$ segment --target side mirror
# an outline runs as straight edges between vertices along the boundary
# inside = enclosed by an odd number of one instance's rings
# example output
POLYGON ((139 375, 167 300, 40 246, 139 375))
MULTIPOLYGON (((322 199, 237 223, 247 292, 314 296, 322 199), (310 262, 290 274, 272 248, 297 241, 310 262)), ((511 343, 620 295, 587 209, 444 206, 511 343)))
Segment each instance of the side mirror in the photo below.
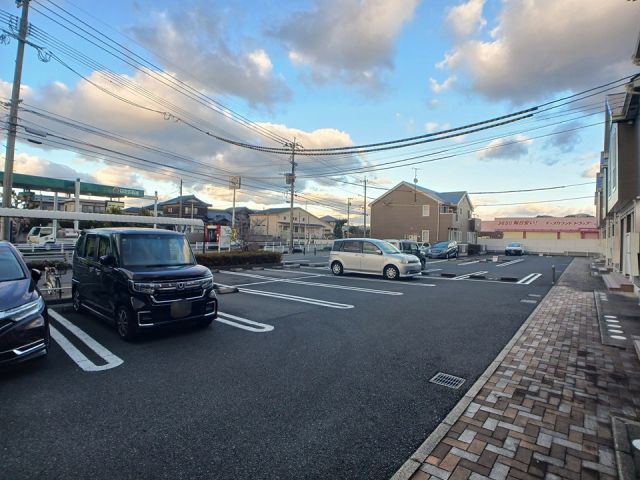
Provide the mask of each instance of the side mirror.
POLYGON ((40 270, 36 269, 31 269, 31 276, 33 281, 37 284, 39 280, 40 280, 42 275, 40 270))
POLYGON ((111 266, 115 265, 115 257, 111 255, 104 255, 106 256, 101 256, 99 259, 100 264, 106 266, 111 266))

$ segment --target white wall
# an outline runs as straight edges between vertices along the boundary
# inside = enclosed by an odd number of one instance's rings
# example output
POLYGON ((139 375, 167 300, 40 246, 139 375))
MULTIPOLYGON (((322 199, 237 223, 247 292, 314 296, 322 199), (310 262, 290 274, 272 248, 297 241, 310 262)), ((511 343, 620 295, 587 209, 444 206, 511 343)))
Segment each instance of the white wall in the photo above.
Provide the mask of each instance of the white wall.
MULTIPOLYGON (((559 240, 553 239, 524 239, 520 242, 524 247, 526 252, 533 253, 540 253, 563 254, 569 253, 592 254, 598 255, 602 253, 603 249, 600 239, 563 239, 559 240)), ((506 245, 514 241, 513 239, 493 239, 479 238, 478 243, 486 248, 487 251, 492 251, 503 252, 506 245)))

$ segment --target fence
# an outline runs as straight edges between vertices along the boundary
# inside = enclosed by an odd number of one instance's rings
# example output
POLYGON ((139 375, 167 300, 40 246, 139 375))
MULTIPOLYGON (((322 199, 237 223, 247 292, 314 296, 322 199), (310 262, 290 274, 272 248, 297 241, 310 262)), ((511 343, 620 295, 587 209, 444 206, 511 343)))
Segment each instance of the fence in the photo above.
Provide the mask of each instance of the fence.
MULTIPOLYGON (((601 240, 597 239, 525 239, 518 242, 524 246, 526 252, 531 253, 560 254, 578 256, 589 256, 601 254, 602 250, 601 240)), ((479 238, 478 243, 489 252, 503 252, 507 244, 513 243, 513 239, 495 239, 479 238)))

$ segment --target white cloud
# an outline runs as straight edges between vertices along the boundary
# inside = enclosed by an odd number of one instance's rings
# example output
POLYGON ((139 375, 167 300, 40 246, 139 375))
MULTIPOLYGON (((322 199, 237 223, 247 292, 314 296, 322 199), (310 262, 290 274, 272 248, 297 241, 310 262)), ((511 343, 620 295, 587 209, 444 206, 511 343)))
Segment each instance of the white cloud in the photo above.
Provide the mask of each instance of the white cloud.
POLYGON ((597 175, 600 171, 600 164, 601 163, 598 162, 594 163, 587 169, 582 172, 581 176, 585 178, 596 178, 597 175))
POLYGON ((451 127, 449 123, 441 123, 443 124, 436 122, 427 122, 425 125, 425 129, 428 133, 432 133, 437 131, 441 131, 450 129, 451 127))
MULTIPOLYGON (((226 16, 217 14, 217 9, 200 7, 186 12, 153 12, 148 15, 149 20, 146 24, 130 27, 130 33, 147 48, 158 56, 158 62, 164 63, 166 69, 179 71, 181 76, 191 80, 197 88, 202 89, 211 94, 227 94, 243 98, 253 106, 264 106, 271 107, 279 102, 290 100, 291 92, 281 77, 274 74, 271 60, 267 52, 262 48, 253 49, 233 48, 227 37, 237 30, 231 25, 226 25, 223 20, 226 16)), ((251 45, 258 42, 250 39, 241 39, 240 45, 251 45)))
POLYGON ((434 93, 438 94, 444 91, 448 90, 453 86, 456 81, 456 76, 452 75, 446 79, 442 83, 438 83, 433 77, 429 79, 431 89, 434 93))
POLYGON ((447 25, 456 37, 466 37, 475 33, 481 28, 486 25, 486 21, 482 16, 485 0, 471 0, 456 6, 450 9, 446 17, 446 21, 447 25))
MULTIPOLYGON (((185 191, 201 194, 213 204, 227 201, 228 193, 227 183, 229 174, 242 175, 246 185, 257 185, 264 189, 262 193, 249 188, 244 189, 237 200, 264 206, 282 203, 281 191, 285 188, 283 172, 289 170, 289 155, 266 154, 229 145, 193 129, 181 122, 167 121, 160 114, 133 107, 108 95, 92 86, 82 82, 76 85, 51 84, 35 92, 29 103, 41 108, 103 129, 140 144, 158 148, 163 151, 154 151, 68 127, 22 110, 21 119, 25 122, 33 122, 42 130, 49 132, 42 145, 34 148, 41 148, 40 160, 29 159, 17 164, 26 173, 57 178, 76 178, 78 172, 73 168, 45 160, 55 151, 56 158, 64 158, 61 147, 49 143, 60 140, 53 135, 74 139, 87 144, 99 145, 114 151, 94 153, 97 159, 87 154, 79 157, 69 153, 65 163, 77 167, 80 172, 93 168, 91 175, 79 175, 89 181, 133 187, 142 186, 148 191, 169 184, 167 190, 176 190, 179 179, 183 178, 185 191)), ((281 146, 230 120, 229 115, 216 113, 202 105, 185 98, 173 90, 156 82, 143 74, 139 73, 128 79, 154 92, 168 102, 174 103, 188 113, 191 121, 232 139, 241 139, 252 143, 281 146)), ((293 129, 281 124, 259 123, 257 126, 283 138, 296 139, 306 148, 317 148, 354 145, 348 133, 330 128, 324 128, 308 131, 293 129)), ((358 156, 329 158, 321 165, 315 159, 301 155, 297 158, 299 178, 296 186, 302 191, 308 183, 304 175, 332 168, 347 169, 360 166, 362 162, 358 156)), ((155 103, 104 80, 97 71, 87 77, 118 95, 151 108, 160 108, 155 103)))
POLYGON ((438 125, 438 123, 436 122, 427 122, 425 125, 425 129, 428 133, 432 133, 433 132, 437 129, 438 125))
POLYGON ((485 150, 478 153, 478 158, 482 160, 491 160, 495 159, 504 160, 517 160, 527 155, 529 150, 529 145, 533 143, 533 141, 524 135, 520 134, 510 137, 500 138, 492 140, 488 143, 485 150))
POLYGON ((545 146, 555 148, 564 153, 570 153, 580 141, 581 139, 579 127, 581 122, 573 121, 566 124, 559 125, 552 131, 552 135, 545 144, 545 146))
POLYGON ((523 0, 503 2, 491 40, 469 39, 460 41, 437 66, 465 74, 470 80, 472 88, 490 99, 506 99, 518 104, 548 97, 556 92, 581 90, 622 77, 633 70, 629 57, 636 43, 640 18, 640 8, 633 2, 568 0, 523 0))
POLYGON ((270 32, 275 37, 285 42, 289 51, 289 58, 295 65, 308 68, 310 72, 310 80, 319 84, 336 81, 372 88, 380 88, 383 83, 384 73, 393 69, 393 53, 395 41, 405 24, 412 20, 414 12, 419 0, 404 0, 400 6, 398 0, 330 0, 322 2, 317 0, 310 10, 297 12, 291 15, 281 27, 270 32))

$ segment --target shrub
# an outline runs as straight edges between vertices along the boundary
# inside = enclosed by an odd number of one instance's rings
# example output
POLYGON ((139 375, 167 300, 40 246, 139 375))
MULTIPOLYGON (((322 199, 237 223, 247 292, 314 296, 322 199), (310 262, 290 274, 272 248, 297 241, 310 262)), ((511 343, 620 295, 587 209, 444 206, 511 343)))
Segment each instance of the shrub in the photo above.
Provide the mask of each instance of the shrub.
POLYGON ((54 261, 34 260, 30 260, 26 259, 25 262, 29 269, 35 269, 39 270, 44 273, 45 266, 55 266, 60 273, 65 273, 73 267, 70 264, 63 261, 58 260, 54 261))
POLYGON ((207 267, 241 266, 242 265, 272 264, 281 262, 282 254, 277 252, 253 251, 244 252, 242 251, 232 251, 230 252, 216 252, 200 253, 195 255, 198 263, 207 267))

